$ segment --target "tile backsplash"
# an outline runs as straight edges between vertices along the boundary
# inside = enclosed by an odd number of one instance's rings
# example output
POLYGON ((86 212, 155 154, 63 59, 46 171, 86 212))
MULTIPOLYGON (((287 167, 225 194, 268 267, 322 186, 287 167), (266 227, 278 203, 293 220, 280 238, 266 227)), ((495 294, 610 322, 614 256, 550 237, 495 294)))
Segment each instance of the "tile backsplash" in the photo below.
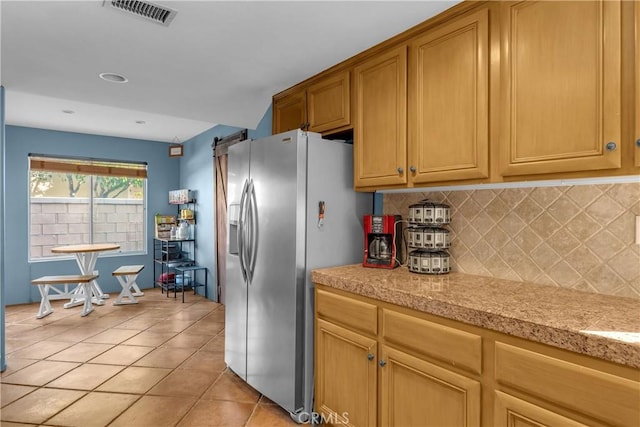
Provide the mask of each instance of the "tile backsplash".
POLYGON ((449 227, 452 240, 450 251, 452 270, 472 274, 572 288, 592 292, 630 297, 640 299, 640 245, 635 245, 635 216, 640 214, 640 183, 626 183, 545 187, 443 191, 435 192, 383 194, 383 209, 385 214, 398 214, 407 219, 409 205, 426 198, 451 205, 452 222, 449 227))

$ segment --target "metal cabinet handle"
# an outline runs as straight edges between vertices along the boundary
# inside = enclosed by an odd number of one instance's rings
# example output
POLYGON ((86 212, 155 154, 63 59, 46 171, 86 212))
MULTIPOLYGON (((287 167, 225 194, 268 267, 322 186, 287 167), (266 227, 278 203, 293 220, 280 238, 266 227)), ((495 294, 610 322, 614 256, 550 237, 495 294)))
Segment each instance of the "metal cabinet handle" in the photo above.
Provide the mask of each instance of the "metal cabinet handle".
POLYGON ((414 173, 418 170, 413 166, 411 166, 410 169, 411 172, 414 173))
POLYGON ((605 146, 608 151, 612 151, 616 150, 617 146, 618 145, 614 142, 610 142, 605 145, 607 146, 605 146))
POLYGON ((370 361, 374 360, 374 356, 375 357, 373 354, 369 353, 367 356, 368 360, 370 361))
POLYGON ((380 360, 379 362, 379 366, 382 367, 386 366, 386 364, 387 362, 383 360, 380 360))
POLYGON ((401 167, 398 167, 397 170, 398 174, 402 174, 404 171, 405 170, 401 167))
POLYGON ((636 142, 636 146, 639 147, 640 147, 640 139, 637 139, 636 142))

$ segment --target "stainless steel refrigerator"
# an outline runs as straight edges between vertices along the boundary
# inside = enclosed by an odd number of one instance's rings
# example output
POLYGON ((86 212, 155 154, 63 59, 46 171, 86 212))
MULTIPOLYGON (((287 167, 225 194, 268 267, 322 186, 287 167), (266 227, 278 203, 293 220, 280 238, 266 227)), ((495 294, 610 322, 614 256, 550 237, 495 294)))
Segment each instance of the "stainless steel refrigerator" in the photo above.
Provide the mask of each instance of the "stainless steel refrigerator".
POLYGON ((341 142, 325 140, 318 134, 296 130, 261 139, 243 141, 228 148, 228 222, 225 317, 225 360, 229 368, 254 388, 293 414, 304 416, 312 411, 313 379, 313 285, 310 280, 310 271, 315 268, 362 262, 363 250, 362 217, 372 210, 373 201, 371 193, 356 193, 353 189, 353 160, 352 145, 341 142))

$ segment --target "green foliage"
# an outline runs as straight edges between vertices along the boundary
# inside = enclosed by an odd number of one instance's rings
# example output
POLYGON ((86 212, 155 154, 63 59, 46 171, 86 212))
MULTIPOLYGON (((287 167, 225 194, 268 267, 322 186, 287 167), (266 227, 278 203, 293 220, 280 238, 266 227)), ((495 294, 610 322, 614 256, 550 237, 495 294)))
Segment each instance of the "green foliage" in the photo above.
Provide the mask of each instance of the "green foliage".
POLYGON ((132 187, 142 187, 143 183, 142 179, 137 178, 113 177, 98 176, 94 178, 94 197, 103 198, 114 198, 126 191, 132 187))
POLYGON ((44 171, 31 171, 30 176, 30 185, 31 197, 46 196, 47 192, 54 186, 54 176, 66 182, 69 197, 75 197, 83 184, 90 182, 93 186, 93 197, 98 198, 115 198, 131 189, 139 189, 140 191, 134 191, 133 198, 143 198, 141 192, 144 185, 144 180, 139 178, 95 176, 67 173, 55 173, 44 171))

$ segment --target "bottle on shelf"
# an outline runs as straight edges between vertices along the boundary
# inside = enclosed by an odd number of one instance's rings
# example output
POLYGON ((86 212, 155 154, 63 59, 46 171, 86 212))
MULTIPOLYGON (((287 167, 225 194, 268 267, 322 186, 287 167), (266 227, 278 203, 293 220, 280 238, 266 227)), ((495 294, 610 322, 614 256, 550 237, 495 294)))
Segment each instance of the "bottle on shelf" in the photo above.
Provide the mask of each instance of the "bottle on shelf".
POLYGON ((181 222, 178 228, 176 236, 179 239, 189 239, 189 225, 187 221, 181 221, 181 222))

